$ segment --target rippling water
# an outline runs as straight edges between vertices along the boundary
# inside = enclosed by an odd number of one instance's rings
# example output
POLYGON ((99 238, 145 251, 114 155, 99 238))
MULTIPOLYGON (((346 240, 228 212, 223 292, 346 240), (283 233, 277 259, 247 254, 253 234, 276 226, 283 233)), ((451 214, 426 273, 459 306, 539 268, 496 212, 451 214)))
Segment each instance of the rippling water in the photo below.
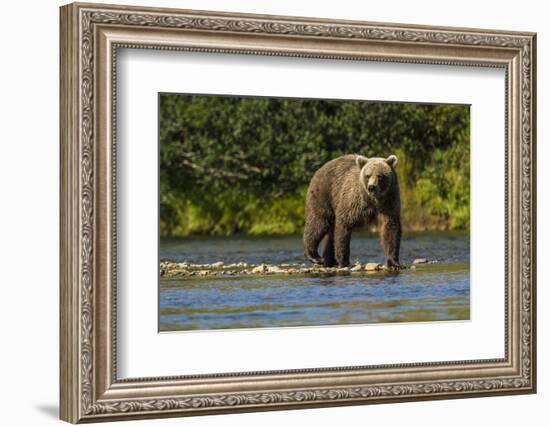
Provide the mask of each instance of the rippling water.
MULTIPOLYGON (((342 276, 250 276, 164 278, 160 280, 160 330, 165 331, 322 325, 397 322, 467 320, 470 314, 469 238, 467 234, 453 233, 419 233, 405 236, 402 242, 401 261, 408 264, 416 257, 439 261, 435 264, 420 265, 416 270, 405 270, 396 275, 382 272, 342 276)), ((303 262, 301 239, 297 236, 280 238, 204 238, 161 241, 160 260, 188 261, 192 263, 237 262, 277 264, 303 262)), ((363 262, 383 262, 383 256, 376 236, 358 234, 352 239, 351 259, 363 262)))

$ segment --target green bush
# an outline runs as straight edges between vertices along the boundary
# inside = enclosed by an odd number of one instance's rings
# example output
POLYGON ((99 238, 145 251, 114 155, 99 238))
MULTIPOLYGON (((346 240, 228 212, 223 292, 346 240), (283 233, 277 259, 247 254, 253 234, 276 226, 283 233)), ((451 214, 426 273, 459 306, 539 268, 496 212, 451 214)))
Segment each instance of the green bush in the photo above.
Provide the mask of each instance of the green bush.
POLYGON ((311 176, 324 162, 344 154, 359 153, 368 156, 385 156, 395 152, 399 158, 398 170, 402 194, 404 229, 467 229, 469 225, 469 106, 384 103, 378 102, 199 96, 161 94, 160 99, 160 229, 162 236, 185 236, 193 234, 229 235, 237 233, 256 234, 297 234, 302 230, 305 193, 311 176))

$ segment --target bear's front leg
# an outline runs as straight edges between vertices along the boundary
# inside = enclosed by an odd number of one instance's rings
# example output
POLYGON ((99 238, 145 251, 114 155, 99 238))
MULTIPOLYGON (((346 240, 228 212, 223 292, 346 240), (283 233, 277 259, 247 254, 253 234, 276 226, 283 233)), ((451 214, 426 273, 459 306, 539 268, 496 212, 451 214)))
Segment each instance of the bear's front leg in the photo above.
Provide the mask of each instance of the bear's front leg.
POLYGON ((350 256, 350 245, 352 228, 342 220, 337 220, 336 223, 334 233, 334 249, 336 261, 339 267, 346 267, 350 264, 349 260, 350 256))
POLYGON ((386 265, 389 270, 399 270, 400 266, 399 261, 399 257, 401 234, 401 223, 399 217, 388 215, 381 213, 379 218, 380 222, 380 236, 386 259, 386 265))

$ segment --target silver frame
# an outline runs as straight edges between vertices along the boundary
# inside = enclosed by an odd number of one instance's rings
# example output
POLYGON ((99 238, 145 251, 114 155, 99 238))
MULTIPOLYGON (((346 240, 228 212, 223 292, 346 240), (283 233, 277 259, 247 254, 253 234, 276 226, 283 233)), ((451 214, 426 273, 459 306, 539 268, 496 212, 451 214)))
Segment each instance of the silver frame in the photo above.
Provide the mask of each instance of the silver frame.
POLYGON ((71 423, 203 414, 451 398, 536 392, 535 290, 536 286, 535 80, 536 35, 532 33, 344 21, 76 3, 61 7, 61 30, 60 133, 61 137, 60 348, 61 418, 71 423), (154 378, 118 379, 116 365, 116 71, 117 48, 184 50, 233 54, 270 55, 351 60, 498 67, 506 69, 506 176, 506 215, 505 357, 501 359, 372 366, 362 366, 154 378))

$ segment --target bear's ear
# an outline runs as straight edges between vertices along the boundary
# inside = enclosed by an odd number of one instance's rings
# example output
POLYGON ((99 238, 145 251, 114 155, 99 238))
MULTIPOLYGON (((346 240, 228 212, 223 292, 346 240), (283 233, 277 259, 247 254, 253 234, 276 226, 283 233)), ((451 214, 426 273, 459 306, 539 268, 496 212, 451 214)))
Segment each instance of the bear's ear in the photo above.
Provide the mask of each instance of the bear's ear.
POLYGON ((357 155, 356 158, 356 163, 360 170, 361 169, 362 169, 368 161, 368 158, 365 157, 360 155, 357 155))
POLYGON ((397 166, 398 160, 396 156, 394 155, 390 155, 386 160, 386 161, 390 167, 394 168, 397 166))

